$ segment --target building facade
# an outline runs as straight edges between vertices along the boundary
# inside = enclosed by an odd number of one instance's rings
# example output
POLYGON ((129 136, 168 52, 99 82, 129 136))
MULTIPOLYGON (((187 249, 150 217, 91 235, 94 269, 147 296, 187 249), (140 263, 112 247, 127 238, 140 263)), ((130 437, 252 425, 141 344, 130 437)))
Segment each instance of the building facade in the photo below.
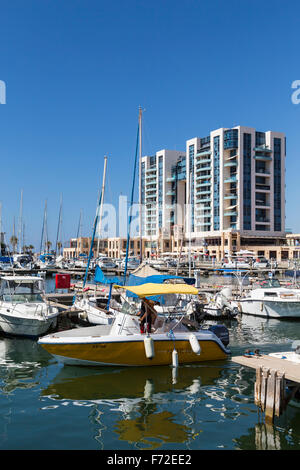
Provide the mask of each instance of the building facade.
MULTIPOLYGON (((232 128, 220 128, 212 131, 204 137, 195 137, 186 141, 185 151, 160 150, 153 156, 142 156, 139 176, 142 238, 142 257, 159 256, 166 252, 204 254, 220 260, 230 253, 244 249, 252 250, 258 255, 280 260, 298 256, 298 248, 292 248, 293 238, 286 238, 285 219, 285 172, 286 142, 284 133, 269 131, 263 132, 251 127, 236 126, 232 128)), ((100 250, 109 256, 118 258, 125 257, 127 238, 116 237, 107 239, 107 245, 100 250)), ((140 237, 133 236, 130 242, 129 252, 131 256, 140 256, 140 237)), ((84 252, 82 247, 75 250, 70 246, 70 257, 79 251, 84 252)))
POLYGON ((212 235, 220 235, 224 232, 238 231, 242 236, 267 236, 282 237, 285 233, 285 135, 274 131, 260 132, 252 128, 238 126, 231 129, 222 128, 211 132, 209 136, 202 138, 195 138, 187 141, 187 182, 186 189, 192 204, 190 221, 186 220, 186 233, 191 233, 192 237, 204 237, 212 235))
POLYGON ((232 128, 222 128, 212 131, 205 137, 197 137, 187 140, 185 152, 162 150, 152 157, 143 157, 140 179, 143 213, 142 231, 143 237, 151 238, 158 248, 162 239, 170 239, 173 251, 187 251, 192 246, 195 251, 204 250, 208 246, 214 246, 217 258, 223 257, 226 251, 233 251, 241 246, 252 245, 254 240, 261 246, 280 243, 285 236, 285 169, 286 145, 284 133, 270 131, 264 132, 248 127, 237 126, 232 128))
MULTIPOLYGON (((142 236, 158 242, 160 238, 170 238, 170 227, 175 223, 178 216, 176 209, 177 200, 178 198, 183 205, 185 201, 185 153, 177 151, 161 150, 154 156, 146 156, 142 157, 140 178, 141 192, 142 222, 142 236)), ((183 223, 183 219, 179 222, 183 223)))

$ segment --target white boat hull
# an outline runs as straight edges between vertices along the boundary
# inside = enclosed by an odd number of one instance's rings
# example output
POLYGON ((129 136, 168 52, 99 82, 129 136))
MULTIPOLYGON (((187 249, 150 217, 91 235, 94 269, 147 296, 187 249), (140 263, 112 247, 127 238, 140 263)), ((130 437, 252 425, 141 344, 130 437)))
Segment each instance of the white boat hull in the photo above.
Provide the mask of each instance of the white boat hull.
POLYGON ((272 300, 248 299, 242 299, 234 304, 238 307, 240 313, 252 315, 269 318, 300 318, 300 301, 272 300))
POLYGON ((8 314, 0 311, 0 326, 3 332, 10 335, 19 336, 37 337, 42 335, 52 328, 55 328, 57 324, 57 315, 50 316, 47 318, 36 317, 36 318, 31 317, 25 318, 27 317, 13 316, 8 314))
POLYGON ((58 360, 68 365, 109 366, 124 366, 167 365, 172 364, 172 354, 175 347, 178 352, 179 364, 225 359, 230 354, 230 350, 225 347, 221 340, 208 330, 199 331, 194 333, 200 345, 201 353, 197 354, 193 350, 190 343, 191 332, 174 333, 171 339, 168 334, 151 334, 154 343, 155 357, 147 358, 145 351, 144 341, 147 336, 139 334, 121 335, 113 335, 109 334, 110 327, 102 325, 88 328, 65 331, 42 337, 39 342, 44 348, 58 360))
POLYGON ((91 305, 87 299, 83 299, 78 301, 75 301, 74 306, 83 312, 79 312, 79 318, 87 321, 92 325, 111 325, 114 320, 115 316, 107 311, 107 313, 101 309, 98 308, 91 305))

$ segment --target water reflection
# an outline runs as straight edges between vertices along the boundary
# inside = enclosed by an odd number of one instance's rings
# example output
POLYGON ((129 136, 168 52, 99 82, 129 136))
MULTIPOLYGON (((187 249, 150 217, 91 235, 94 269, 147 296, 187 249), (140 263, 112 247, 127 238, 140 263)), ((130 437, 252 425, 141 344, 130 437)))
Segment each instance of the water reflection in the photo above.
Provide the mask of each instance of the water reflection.
MULTIPOLYGON (((14 448, 24 445, 24 430, 28 424, 26 412, 32 421, 32 433, 26 445, 44 449, 47 444, 49 448, 122 449, 218 449, 300 449, 300 410, 289 406, 285 414, 276 420, 274 426, 266 426, 254 403, 255 371, 229 361, 212 362, 175 368, 166 366, 145 368, 93 368, 62 366, 33 340, 0 338, 0 360, 1 432, 0 446, 14 448), (44 441, 54 428, 57 433, 49 443, 44 441)), ((237 321, 221 322, 229 329, 232 354, 239 355, 247 349, 259 348, 262 353, 288 350, 292 341, 300 338, 300 322, 261 318, 244 315, 237 321)))
POLYGON ((44 353, 44 352, 40 346, 34 341, 30 339, 0 337, 0 391, 5 394, 10 394, 18 388, 24 389, 33 388, 39 383, 39 374, 43 368, 49 364, 50 355, 44 353))
POLYGON ((93 404, 93 411, 90 416, 98 428, 95 439, 101 443, 107 431, 108 412, 116 412, 110 430, 117 436, 117 440, 126 442, 142 449, 155 449, 167 443, 184 443, 195 437, 198 432, 195 428, 195 422, 196 406, 200 404, 206 386, 210 386, 218 380, 222 372, 222 363, 211 366, 187 366, 179 367, 176 374, 172 367, 162 366, 147 368, 104 368, 96 370, 76 367, 63 367, 49 386, 42 390, 41 395, 57 401, 70 400, 87 404, 93 404), (178 407, 181 411, 179 418, 177 411, 178 407))

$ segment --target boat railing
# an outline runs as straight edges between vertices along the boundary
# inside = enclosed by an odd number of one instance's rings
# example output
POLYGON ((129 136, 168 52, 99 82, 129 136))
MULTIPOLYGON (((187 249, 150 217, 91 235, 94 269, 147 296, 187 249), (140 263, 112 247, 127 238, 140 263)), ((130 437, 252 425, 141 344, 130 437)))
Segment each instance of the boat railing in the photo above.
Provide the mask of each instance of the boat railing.
POLYGON ((38 316, 38 309, 40 308, 41 311, 40 314, 43 318, 45 321, 46 319, 46 315, 44 310, 43 309, 43 305, 45 304, 37 304, 36 307, 34 314, 34 315, 38 316))

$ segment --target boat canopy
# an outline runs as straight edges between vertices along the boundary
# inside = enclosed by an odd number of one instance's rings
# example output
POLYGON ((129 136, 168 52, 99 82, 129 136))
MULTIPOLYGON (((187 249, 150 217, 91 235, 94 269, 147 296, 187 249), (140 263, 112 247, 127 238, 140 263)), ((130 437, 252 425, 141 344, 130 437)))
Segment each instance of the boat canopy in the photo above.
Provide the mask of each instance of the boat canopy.
POLYGON ((13 261, 13 257, 11 257, 1 256, 0 259, 0 263, 12 263, 13 261))
POLYGON ((49 260, 53 260, 54 256, 52 254, 48 253, 44 254, 41 254, 39 258, 40 260, 44 262, 45 261, 49 260))
POLYGON ((43 281, 43 278, 35 276, 4 276, 0 278, 3 281, 13 281, 17 283, 30 283, 39 281, 43 281))
POLYGON ((159 295, 172 294, 183 294, 198 295, 198 289, 192 286, 185 284, 163 284, 147 283, 142 285, 130 286, 125 286, 115 285, 113 287, 127 290, 134 293, 140 298, 159 295))
POLYGON ((170 275, 161 274, 146 276, 148 277, 142 277, 131 274, 130 273, 128 281, 129 285, 139 285, 147 283, 162 283, 168 280, 180 280, 185 283, 191 285, 195 284, 195 279, 193 278, 187 278, 182 276, 170 275))

